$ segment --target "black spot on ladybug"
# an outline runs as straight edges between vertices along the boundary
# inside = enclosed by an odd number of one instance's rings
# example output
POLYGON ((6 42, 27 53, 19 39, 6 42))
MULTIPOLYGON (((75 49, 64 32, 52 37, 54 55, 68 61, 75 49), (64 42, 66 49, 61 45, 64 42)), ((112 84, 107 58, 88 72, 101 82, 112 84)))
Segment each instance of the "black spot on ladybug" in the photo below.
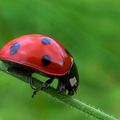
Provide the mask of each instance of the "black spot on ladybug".
POLYGON ((44 66, 47 67, 51 62, 51 57, 48 55, 44 55, 41 60, 44 66))
POLYGON ((51 39, 49 38, 42 38, 41 42, 45 45, 46 45, 51 43, 51 39))
POLYGON ((12 55, 16 54, 20 47, 20 44, 18 43, 14 43, 10 48, 10 54, 12 55))

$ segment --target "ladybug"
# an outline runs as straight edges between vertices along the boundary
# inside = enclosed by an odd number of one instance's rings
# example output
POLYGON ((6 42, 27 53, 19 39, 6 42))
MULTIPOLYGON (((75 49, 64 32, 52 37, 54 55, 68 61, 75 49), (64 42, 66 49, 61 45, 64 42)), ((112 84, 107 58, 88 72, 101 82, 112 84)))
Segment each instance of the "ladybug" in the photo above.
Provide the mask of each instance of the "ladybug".
POLYGON ((27 76, 29 81, 32 88, 33 90, 34 88, 33 96, 40 90, 48 88, 56 77, 58 80, 58 82, 57 89, 59 93, 62 93, 67 91, 68 95, 74 95, 78 87, 79 83, 79 77, 76 65, 70 53, 57 41, 50 37, 42 35, 36 34, 31 34, 29 35, 24 35, 15 39, 14 39, 9 42, 1 49, 0 54, 0 59, 8 64, 9 64, 8 71, 9 72, 13 72, 19 74, 21 74, 27 76), (34 87, 33 84, 34 80, 33 82, 32 75, 34 73, 38 73, 44 76, 47 76, 49 79, 44 82, 43 83, 42 85, 38 87, 34 87))

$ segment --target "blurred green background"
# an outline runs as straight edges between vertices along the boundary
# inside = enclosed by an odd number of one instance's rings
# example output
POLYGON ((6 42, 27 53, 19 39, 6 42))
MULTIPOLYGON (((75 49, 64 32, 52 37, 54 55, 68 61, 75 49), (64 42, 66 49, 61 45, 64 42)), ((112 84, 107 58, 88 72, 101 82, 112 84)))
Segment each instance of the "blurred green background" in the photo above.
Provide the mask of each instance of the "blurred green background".
MULTIPOLYGON (((0 47, 2 47, 5 43, 14 38, 25 34, 36 33, 48 35, 60 41, 71 53, 74 57, 80 74, 80 84, 79 89, 77 93, 74 97, 89 104, 105 111, 110 114, 120 117, 120 1, 118 0, 64 0, 0 0, 0 47)), ((0 72, 0 120, 62 120, 96 120, 74 109, 69 107, 61 103, 54 100, 53 98, 42 92, 33 99, 31 97, 32 91, 29 85, 17 79, 2 72, 0 72)))

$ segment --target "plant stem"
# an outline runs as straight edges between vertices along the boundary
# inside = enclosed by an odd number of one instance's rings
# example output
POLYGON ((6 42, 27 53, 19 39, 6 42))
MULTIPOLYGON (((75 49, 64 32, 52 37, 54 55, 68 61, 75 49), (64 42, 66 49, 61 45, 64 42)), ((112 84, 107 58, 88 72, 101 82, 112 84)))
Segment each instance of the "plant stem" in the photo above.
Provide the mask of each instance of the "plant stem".
MULTIPOLYGON (((70 96, 63 94, 58 94, 58 93, 54 88, 50 87, 46 88, 48 89, 42 90, 52 96, 54 98, 55 98, 60 101, 68 105, 81 111, 84 113, 85 113, 91 116, 100 120, 118 120, 118 119, 103 112, 99 110, 84 103, 78 100, 73 98, 70 96)), ((28 78, 25 76, 20 75, 16 74, 10 73, 7 72, 8 65, 0 61, 0 70, 17 78, 27 83, 29 83, 28 78)), ((33 79, 33 85, 36 87, 42 84, 43 82, 40 81, 34 78, 33 79)))

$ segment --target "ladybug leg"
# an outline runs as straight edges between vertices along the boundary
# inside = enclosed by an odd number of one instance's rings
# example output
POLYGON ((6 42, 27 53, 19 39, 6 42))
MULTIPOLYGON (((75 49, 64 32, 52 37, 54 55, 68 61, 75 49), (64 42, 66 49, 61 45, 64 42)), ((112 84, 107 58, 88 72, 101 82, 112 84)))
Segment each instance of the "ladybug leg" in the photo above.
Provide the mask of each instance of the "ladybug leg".
POLYGON ((59 80, 58 82, 58 86, 57 89, 59 93, 62 93, 66 91, 65 84, 63 81, 59 80))
POLYGON ((31 76, 28 76, 28 80, 32 89, 35 90, 38 88, 34 87, 34 85, 32 84, 34 84, 33 80, 31 76))
MULTIPOLYGON (((32 89, 34 90, 32 97, 34 97, 34 94, 35 96, 37 92, 46 88, 48 88, 53 81, 54 78, 51 78, 49 79, 43 83, 43 84, 36 88, 35 89, 32 85, 32 89)), ((31 83, 30 82, 30 84, 31 84, 31 83)))

